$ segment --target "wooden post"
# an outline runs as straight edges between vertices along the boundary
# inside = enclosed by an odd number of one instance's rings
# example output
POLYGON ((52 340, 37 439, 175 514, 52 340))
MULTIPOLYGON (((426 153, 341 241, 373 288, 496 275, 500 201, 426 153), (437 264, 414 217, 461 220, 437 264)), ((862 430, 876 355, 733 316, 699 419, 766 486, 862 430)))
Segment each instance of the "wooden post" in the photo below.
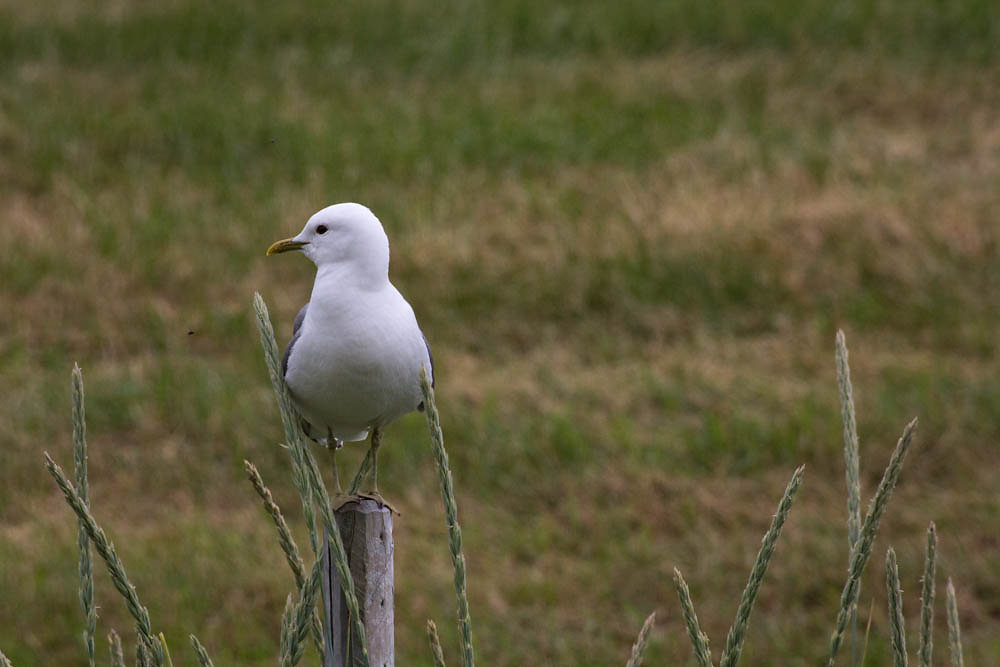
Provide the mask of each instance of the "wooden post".
MULTIPOLYGON (((349 501, 335 510, 335 517, 346 552, 365 629, 370 667, 394 667, 394 587, 392 518, 390 509, 369 498, 349 501)), ((325 667, 356 667, 362 664, 352 621, 349 615, 336 570, 332 564, 329 542, 324 530, 324 566, 323 570, 324 636, 326 659, 325 667)))

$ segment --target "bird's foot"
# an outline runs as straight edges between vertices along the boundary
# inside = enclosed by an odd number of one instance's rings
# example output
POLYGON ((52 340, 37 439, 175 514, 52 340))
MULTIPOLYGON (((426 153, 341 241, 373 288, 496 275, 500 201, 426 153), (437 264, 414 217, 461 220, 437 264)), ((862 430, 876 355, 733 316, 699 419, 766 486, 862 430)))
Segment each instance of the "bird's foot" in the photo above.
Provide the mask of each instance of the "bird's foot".
POLYGON ((331 499, 331 506, 334 511, 338 511, 344 506, 352 502, 358 502, 363 498, 359 495, 351 494, 340 492, 331 499))
POLYGON ((338 511, 344 506, 353 502, 358 504, 362 500, 370 500, 376 502, 381 507, 388 508, 392 514, 400 515, 400 512, 391 504, 387 501, 377 492, 360 492, 356 494, 341 493, 331 499, 331 506, 334 511, 338 511))
POLYGON ((372 500, 379 504, 380 506, 388 508, 393 514, 400 515, 399 511, 381 496, 377 489, 366 492, 360 492, 357 497, 372 500))

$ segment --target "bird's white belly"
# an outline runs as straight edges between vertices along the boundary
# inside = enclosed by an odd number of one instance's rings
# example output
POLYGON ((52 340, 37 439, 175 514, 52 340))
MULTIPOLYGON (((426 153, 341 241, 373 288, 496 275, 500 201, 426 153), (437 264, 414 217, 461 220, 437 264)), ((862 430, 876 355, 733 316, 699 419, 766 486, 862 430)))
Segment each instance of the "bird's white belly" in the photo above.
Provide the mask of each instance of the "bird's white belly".
POLYGON ((299 410, 315 429, 314 437, 326 437, 328 432, 338 439, 351 441, 363 439, 371 428, 386 425, 416 408, 421 399, 419 383, 420 364, 429 365, 425 344, 409 307, 397 314, 388 309, 375 318, 370 310, 362 317, 354 318, 341 313, 325 317, 313 303, 303 325, 303 334, 294 346, 289 361, 286 380, 299 410))

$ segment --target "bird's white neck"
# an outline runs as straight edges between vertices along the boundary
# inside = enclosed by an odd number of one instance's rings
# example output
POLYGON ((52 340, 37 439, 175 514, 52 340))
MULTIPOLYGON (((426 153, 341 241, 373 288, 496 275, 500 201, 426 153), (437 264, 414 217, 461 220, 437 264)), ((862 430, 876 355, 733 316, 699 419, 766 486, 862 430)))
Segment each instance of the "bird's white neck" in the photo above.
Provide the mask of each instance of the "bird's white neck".
POLYGON ((336 299, 345 294, 355 294, 359 292, 377 292, 386 288, 389 284, 387 261, 385 266, 379 267, 370 265, 362 266, 358 263, 346 262, 334 262, 318 267, 312 295, 313 300, 336 299))

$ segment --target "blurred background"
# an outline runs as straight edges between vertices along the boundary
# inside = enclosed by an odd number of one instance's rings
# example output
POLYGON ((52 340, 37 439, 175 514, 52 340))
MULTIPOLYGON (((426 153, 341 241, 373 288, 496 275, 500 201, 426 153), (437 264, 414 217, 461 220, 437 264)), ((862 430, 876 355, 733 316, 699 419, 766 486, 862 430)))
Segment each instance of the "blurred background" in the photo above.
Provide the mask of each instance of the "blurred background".
MULTIPOLYGON (((379 215, 392 241, 391 277, 412 303, 436 354, 438 395, 465 534, 474 635, 481 664, 622 665, 646 613, 659 611, 647 663, 684 664, 692 654, 669 575, 679 566, 718 656, 762 536, 794 467, 807 463, 806 478, 764 583, 746 641, 744 665, 814 665, 826 652, 848 563, 842 439, 833 354, 836 328, 847 332, 858 413, 865 507, 905 422, 917 414, 922 423, 866 573, 859 606, 861 629, 873 615, 867 665, 889 664, 883 557, 890 542, 899 554, 906 618, 915 648, 925 530, 933 518, 940 534, 936 658, 945 660, 944 581, 954 577, 969 664, 1000 663, 1000 362, 997 351, 1000 299, 1000 5, 990 0, 943 2, 819 1, 418 2, 410 0, 312 3, 0 0, 0 646, 16 665, 82 664, 74 518, 42 466, 43 449, 70 467, 70 370, 79 361, 86 381, 92 508, 115 542, 154 621, 180 663, 194 662, 185 637, 195 631, 219 664, 273 664, 284 598, 294 583, 241 463, 254 460, 308 549, 250 305, 255 290, 269 303, 281 346, 311 288, 314 268, 301 256, 263 257, 271 241, 293 235, 318 208, 341 200, 363 201, 379 215)), ((413 414, 388 430, 380 459, 382 491, 396 505, 396 642, 400 665, 431 665, 424 620, 436 619, 451 662, 458 661, 454 601, 445 528, 423 416, 413 414)), ((98 661, 113 626, 132 644, 131 623, 103 568, 98 573, 98 661)), ((364 447, 350 446, 342 459, 358 462, 364 447)))

